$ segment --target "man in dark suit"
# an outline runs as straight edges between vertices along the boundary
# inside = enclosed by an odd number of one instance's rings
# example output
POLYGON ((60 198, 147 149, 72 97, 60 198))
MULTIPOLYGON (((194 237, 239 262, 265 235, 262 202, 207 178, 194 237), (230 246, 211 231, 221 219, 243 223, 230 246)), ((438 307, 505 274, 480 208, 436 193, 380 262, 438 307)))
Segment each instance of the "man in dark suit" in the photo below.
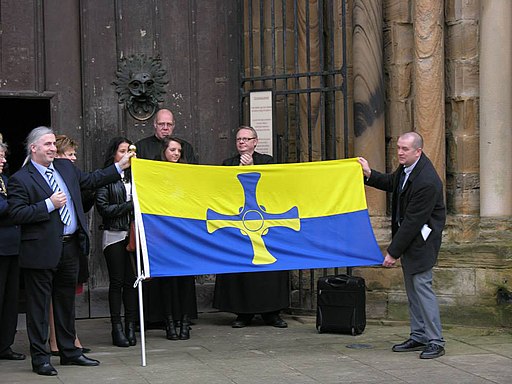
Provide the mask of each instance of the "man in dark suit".
POLYGON ((367 185, 392 193, 392 240, 387 250, 383 266, 392 267, 400 257, 409 307, 411 331, 409 340, 393 346, 393 352, 422 351, 419 358, 426 359, 436 358, 445 354, 438 302, 432 287, 432 269, 436 262, 441 243, 446 217, 442 182, 430 160, 423 152, 423 138, 417 132, 409 132, 400 136, 397 142, 398 157, 400 165, 394 173, 383 174, 371 169, 365 158, 359 158, 367 185))
MULTIPOLYGON (((176 125, 173 113, 169 110, 164 108, 159 110, 155 115, 153 123, 154 134, 142 139, 135 143, 138 158, 143 159, 162 161, 163 139, 168 136, 173 135, 176 125)), ((163 312, 163 298, 161 294, 162 288, 162 279, 152 279, 143 283, 145 320, 146 326, 151 327, 156 326, 160 327, 161 323, 165 320, 165 315, 163 312)), ((198 160, 191 144, 180 138, 180 142, 182 146, 181 159, 185 162, 191 164, 197 164, 198 160)))
MULTIPOLYGON (((287 271, 272 271, 274 272, 242 273, 221 274, 217 275, 214 294, 214 307, 220 310, 237 314, 237 318, 232 324, 232 328, 242 328, 250 324, 255 314, 261 314, 262 318, 266 324, 280 328, 287 328, 287 323, 279 316, 280 310, 289 306, 289 288, 287 271)), ((258 141, 257 132, 250 126, 240 126, 236 135, 236 143, 238 155, 225 160, 221 165, 230 166, 245 166, 274 163, 273 157, 255 151, 258 141)))
POLYGON ((93 189, 119 179, 121 170, 128 167, 132 153, 127 153, 120 162, 102 170, 98 170, 91 173, 83 173, 67 159, 56 159, 56 139, 53 131, 46 127, 38 127, 31 131, 27 139, 27 160, 25 165, 9 179, 8 193, 9 213, 14 223, 21 225, 20 266, 24 272, 27 301, 27 332, 29 337, 33 371, 40 375, 53 376, 58 374, 50 362, 50 354, 48 350, 48 324, 50 301, 53 300, 55 326, 61 365, 97 366, 99 361, 86 357, 79 348, 75 347, 75 293, 79 263, 79 252, 87 253, 89 244, 87 225, 81 195, 81 189, 93 189))
MULTIPOLYGON (((155 115, 153 124, 154 130, 154 134, 148 137, 142 139, 135 143, 137 150, 137 156, 142 159, 157 160, 161 160, 162 146, 162 141, 164 137, 172 135, 175 127, 175 121, 173 113, 167 109, 160 109, 155 115)), ((181 158, 187 163, 192 164, 196 164, 199 162, 191 144, 180 138, 182 145, 182 154, 181 158)))
POLYGON ((13 344, 17 326, 18 314, 19 272, 19 263, 18 259, 20 240, 20 231, 18 226, 13 225, 7 213, 8 209, 7 196, 7 177, 3 176, 3 171, 6 160, 7 145, 0 141, 0 359, 11 360, 23 360, 27 357, 23 354, 12 351, 11 346, 13 344))

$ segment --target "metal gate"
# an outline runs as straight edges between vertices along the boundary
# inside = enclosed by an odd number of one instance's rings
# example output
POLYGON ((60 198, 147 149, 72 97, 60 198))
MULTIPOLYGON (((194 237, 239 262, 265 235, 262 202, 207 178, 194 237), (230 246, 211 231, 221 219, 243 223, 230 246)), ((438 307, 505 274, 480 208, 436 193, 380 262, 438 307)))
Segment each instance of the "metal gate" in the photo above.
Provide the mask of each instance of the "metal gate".
MULTIPOLYGON (((240 76, 240 122, 249 122, 249 97, 251 91, 272 90, 273 144, 273 153, 277 162, 303 162, 344 158, 349 156, 348 106, 347 89, 347 45, 346 0, 245 0, 240 2, 242 18, 240 36, 241 61, 240 76)), ((291 293, 291 310, 295 312, 310 311, 316 308, 316 291, 315 284, 317 276, 338 273, 337 269, 324 270, 292 271, 290 275, 291 293)))

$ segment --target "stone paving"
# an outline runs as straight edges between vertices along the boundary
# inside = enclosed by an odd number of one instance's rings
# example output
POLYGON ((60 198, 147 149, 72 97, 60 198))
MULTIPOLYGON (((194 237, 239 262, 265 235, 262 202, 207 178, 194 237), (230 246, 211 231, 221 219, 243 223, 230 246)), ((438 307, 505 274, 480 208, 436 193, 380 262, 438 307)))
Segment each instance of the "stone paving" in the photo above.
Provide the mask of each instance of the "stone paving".
MULTIPOLYGON (((59 373, 56 377, 41 377, 31 371, 30 361, 0 361, 0 383, 121 383, 125 384, 138 383, 199 383, 212 384, 235 383, 239 384, 280 383, 300 384, 325 383, 394 384, 400 383, 431 384, 459 383, 476 384, 512 384, 512 329, 479 328, 455 326, 445 326, 444 331, 447 343, 445 356, 432 360, 419 360, 419 352, 391 353, 391 346, 406 339, 409 331, 407 324, 370 322, 362 335, 356 336, 332 334, 318 334, 315 328, 315 318, 308 316, 283 316, 290 326, 286 329, 272 328, 256 320, 250 327, 239 329, 229 327, 234 315, 223 313, 201 313, 191 332, 191 339, 187 341, 167 341, 163 330, 153 329, 146 331, 146 366, 141 366, 141 352, 140 343, 130 349, 111 346, 109 318, 78 320, 77 326, 82 343, 93 350, 88 356, 100 360, 102 365, 95 367, 59 366, 59 357, 52 357, 52 363, 59 373)), ((27 336, 21 321, 13 350, 29 354, 27 336)))

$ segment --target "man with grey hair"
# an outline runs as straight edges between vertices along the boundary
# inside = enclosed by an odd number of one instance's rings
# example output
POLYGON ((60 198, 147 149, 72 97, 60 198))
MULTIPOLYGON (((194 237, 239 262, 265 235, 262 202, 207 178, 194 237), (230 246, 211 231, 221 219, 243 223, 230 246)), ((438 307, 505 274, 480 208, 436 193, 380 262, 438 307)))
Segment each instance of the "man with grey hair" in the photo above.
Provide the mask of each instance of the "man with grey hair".
POLYGON ((384 174, 371 169, 366 159, 360 157, 359 159, 367 185, 392 193, 392 241, 387 249, 383 266, 392 268, 400 257, 408 301, 411 331, 409 339, 393 346, 392 351, 397 352, 421 351, 420 359, 432 359, 445 355, 439 307, 436 295, 432 288, 433 268, 436 262, 442 239, 442 233, 446 219, 446 212, 444 204, 443 185, 432 163, 423 152, 423 138, 417 132, 406 132, 399 137, 397 143, 397 152, 400 166, 392 173, 384 174))
POLYGON ((19 258, 24 277, 27 301, 27 331, 29 339, 33 371, 40 375, 51 376, 57 375, 57 371, 50 363, 50 354, 48 350, 48 323, 50 302, 53 298, 54 318, 61 365, 97 366, 99 361, 86 357, 79 348, 75 347, 75 289, 77 282, 79 259, 79 252, 88 253, 89 243, 87 225, 80 190, 85 189, 94 189, 119 179, 121 171, 129 167, 133 153, 129 152, 117 163, 102 170, 97 170, 91 173, 84 173, 77 168, 67 159, 56 159, 56 139, 53 130, 47 127, 38 127, 31 131, 27 139, 28 162, 10 178, 8 186, 9 213, 14 223, 21 225, 21 240, 19 258))

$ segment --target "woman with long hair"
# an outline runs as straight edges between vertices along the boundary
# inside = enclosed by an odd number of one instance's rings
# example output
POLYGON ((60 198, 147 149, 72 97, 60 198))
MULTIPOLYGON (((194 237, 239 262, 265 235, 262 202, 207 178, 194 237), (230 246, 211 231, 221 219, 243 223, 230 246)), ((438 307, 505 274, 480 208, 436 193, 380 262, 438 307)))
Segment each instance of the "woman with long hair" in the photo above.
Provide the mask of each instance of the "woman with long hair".
MULTIPOLYGON (((136 345, 135 326, 137 318, 137 292, 133 285, 136 278, 133 255, 126 250, 128 239, 130 223, 133 218, 133 203, 131 196, 130 167, 121 174, 121 179, 98 189, 96 193, 96 205, 98 212, 103 217, 103 250, 109 274, 109 305, 112 327, 112 343, 121 348, 136 345), (121 320, 121 308, 124 304, 125 326, 124 332, 121 320)), ((119 161, 129 149, 132 142, 125 137, 116 137, 110 141, 104 163, 105 167, 119 161)))
MULTIPOLYGON (((166 338, 170 340, 186 340, 190 338, 190 322, 192 318, 197 318, 197 307, 195 285, 195 276, 180 276, 178 277, 167 277, 161 278, 160 284, 162 303, 165 317, 166 331, 166 338)), ((166 136, 162 142, 162 150, 161 157, 163 161, 174 162, 183 162, 181 155, 182 151, 182 143, 180 139, 172 136, 166 136)))

